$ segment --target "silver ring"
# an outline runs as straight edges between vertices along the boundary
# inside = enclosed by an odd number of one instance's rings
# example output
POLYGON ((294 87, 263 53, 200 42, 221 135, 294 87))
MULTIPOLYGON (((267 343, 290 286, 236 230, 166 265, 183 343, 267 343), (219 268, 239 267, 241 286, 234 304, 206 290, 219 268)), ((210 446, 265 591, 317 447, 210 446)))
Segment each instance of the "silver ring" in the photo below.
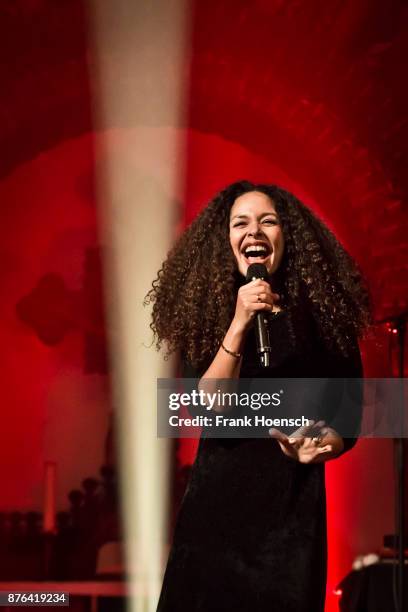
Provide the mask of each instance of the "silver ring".
POLYGON ((312 441, 315 446, 319 446, 322 440, 322 436, 317 436, 312 438, 312 441))

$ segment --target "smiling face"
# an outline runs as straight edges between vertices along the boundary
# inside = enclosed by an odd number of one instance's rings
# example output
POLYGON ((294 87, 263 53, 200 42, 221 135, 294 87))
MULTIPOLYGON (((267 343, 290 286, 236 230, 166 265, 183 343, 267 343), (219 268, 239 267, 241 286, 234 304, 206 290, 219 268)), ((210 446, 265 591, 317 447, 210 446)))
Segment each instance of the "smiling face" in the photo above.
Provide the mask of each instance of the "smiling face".
POLYGON ((250 264, 257 263, 264 264, 270 276, 278 269, 281 262, 284 250, 284 238, 274 204, 268 196, 260 192, 254 191, 245 193, 236 199, 231 209, 230 218, 230 229, 229 234, 230 242, 240 273, 245 277, 250 264))

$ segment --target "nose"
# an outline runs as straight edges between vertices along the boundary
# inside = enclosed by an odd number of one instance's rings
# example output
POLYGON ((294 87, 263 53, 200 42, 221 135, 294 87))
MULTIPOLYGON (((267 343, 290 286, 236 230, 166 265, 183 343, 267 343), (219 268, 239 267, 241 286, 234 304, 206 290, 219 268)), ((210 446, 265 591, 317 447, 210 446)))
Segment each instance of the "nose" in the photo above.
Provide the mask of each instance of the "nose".
POLYGON ((252 236, 254 237, 260 234, 262 234, 262 232, 259 224, 258 221, 255 221, 249 225, 248 228, 248 236, 252 236))

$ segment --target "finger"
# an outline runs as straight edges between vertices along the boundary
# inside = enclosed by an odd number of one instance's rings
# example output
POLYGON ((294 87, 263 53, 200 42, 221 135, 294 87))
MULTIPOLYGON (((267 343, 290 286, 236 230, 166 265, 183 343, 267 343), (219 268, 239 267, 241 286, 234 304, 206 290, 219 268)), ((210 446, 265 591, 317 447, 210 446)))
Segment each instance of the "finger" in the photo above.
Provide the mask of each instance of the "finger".
POLYGON ((277 442, 282 452, 287 456, 293 458, 291 459, 296 459, 297 455, 297 451, 292 448, 287 448, 282 442, 278 441, 277 442))
POLYGON ((256 279, 246 284, 240 289, 245 290, 249 290, 253 288, 257 288, 258 290, 261 286, 264 291, 269 293, 274 296, 274 299, 278 300, 280 299, 280 295, 276 293, 272 293, 272 289, 270 284, 268 282, 261 279, 256 279))
POLYGON ((271 296, 259 290, 258 291, 252 292, 241 296, 241 299, 244 305, 248 306, 254 303, 267 303, 273 305, 274 301, 271 296))
POLYGON ((331 429, 327 426, 325 426, 320 429, 320 434, 324 436, 325 435, 331 431, 331 429))
POLYGON ((317 447, 316 450, 317 453, 322 454, 332 452, 333 448, 333 446, 329 444, 326 445, 321 447, 317 447))
POLYGON ((314 438, 309 437, 305 437, 301 439, 304 441, 302 447, 305 449, 312 449, 317 448, 317 447, 314 441, 314 438))
POLYGON ((274 304, 278 303, 280 300, 280 296, 271 292, 262 292, 260 293, 255 293, 255 296, 259 295, 262 297, 262 301, 267 302, 273 305, 274 304))
POLYGON ((269 429, 269 434, 278 441, 282 449, 286 449, 292 454, 297 452, 296 444, 298 443, 299 439, 289 439, 285 434, 274 428, 269 429))
POLYGON ((272 437, 281 441, 287 441, 288 437, 284 433, 279 430, 275 428, 270 428, 269 431, 269 435, 272 437))
POLYGON ((256 302, 265 302, 266 294, 266 293, 259 290, 258 290, 250 294, 251 301, 256 302))
POLYGON ((287 440, 278 440, 279 444, 287 450, 293 454, 293 453, 297 453, 298 449, 298 440, 297 440, 290 442, 288 438, 287 440))
POLYGON ((279 299, 279 295, 279 294, 273 292, 271 285, 268 283, 266 283, 261 286, 264 291, 271 295, 273 295, 278 296, 279 299))
POLYGON ((252 302, 265 303, 267 303, 273 305, 274 301, 272 297, 268 294, 265 292, 256 292, 252 294, 251 293, 251 298, 252 302))
POLYGON ((270 289, 271 287, 269 283, 266 280, 262 279, 256 279, 259 281, 259 285, 263 287, 266 290, 270 289))
POLYGON ((257 311, 259 311, 266 310, 271 312, 273 311, 273 307, 272 305, 265 302, 255 302, 251 304, 252 315, 253 314, 257 311))
POLYGON ((322 432, 322 430, 325 426, 325 421, 321 420, 319 420, 319 421, 311 425, 309 420, 309 426, 305 426, 306 429, 305 434, 309 437, 324 437, 320 435, 323 433, 322 432))
POLYGON ((329 427, 324 427, 320 429, 320 431, 311 438, 309 439, 313 439, 315 437, 319 438, 320 441, 324 440, 324 439, 330 432, 331 431, 329 427))
POLYGON ((300 446, 301 445, 305 442, 305 438, 302 436, 298 436, 300 437, 288 437, 288 440, 291 445, 296 445, 296 444, 300 446))
POLYGON ((260 291, 265 294, 269 296, 272 300, 276 302, 280 300, 280 295, 272 292, 271 286, 267 283, 259 279, 254 280, 247 284, 242 286, 239 290, 239 294, 243 296, 246 295, 257 295, 260 291))
POLYGON ((301 427, 294 431, 291 435, 291 437, 295 437, 299 438, 300 437, 304 437, 308 430, 314 427, 314 421, 309 419, 308 424, 301 427))
POLYGON ((336 437, 339 436, 338 432, 331 427, 329 426, 327 426, 321 429, 321 433, 323 437, 328 436, 332 436, 336 437))
POLYGON ((280 301, 280 296, 278 293, 274 293, 271 287, 268 283, 264 283, 259 285, 255 285, 254 287, 250 287, 252 291, 253 290, 260 290, 267 294, 268 295, 273 299, 276 301, 280 301))
POLYGON ((305 438, 288 438, 288 447, 292 448, 294 452, 298 453, 300 449, 303 449, 304 447, 305 442, 305 438))

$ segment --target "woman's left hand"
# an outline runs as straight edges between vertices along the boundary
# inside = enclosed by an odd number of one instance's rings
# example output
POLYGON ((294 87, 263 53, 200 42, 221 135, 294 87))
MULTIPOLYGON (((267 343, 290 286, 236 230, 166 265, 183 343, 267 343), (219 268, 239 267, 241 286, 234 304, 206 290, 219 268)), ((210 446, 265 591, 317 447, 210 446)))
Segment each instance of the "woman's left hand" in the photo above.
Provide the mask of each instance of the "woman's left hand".
POLYGON ((324 420, 316 423, 310 421, 308 426, 301 427, 290 436, 287 436, 277 429, 273 428, 269 430, 269 434, 277 440, 284 454, 304 464, 311 463, 320 463, 335 458, 343 450, 344 446, 343 440, 335 430, 325 426, 324 420))

